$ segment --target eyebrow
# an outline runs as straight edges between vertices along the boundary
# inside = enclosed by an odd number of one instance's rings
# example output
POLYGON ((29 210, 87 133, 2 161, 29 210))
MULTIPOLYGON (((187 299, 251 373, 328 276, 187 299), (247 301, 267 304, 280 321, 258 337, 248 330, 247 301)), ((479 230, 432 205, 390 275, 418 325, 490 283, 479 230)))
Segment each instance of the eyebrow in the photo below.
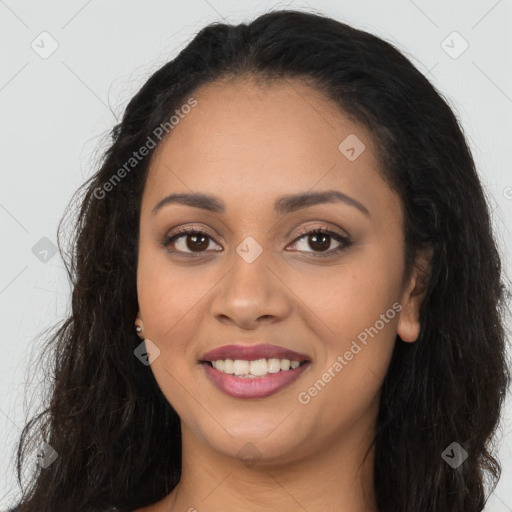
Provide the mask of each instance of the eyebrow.
MULTIPOLYGON (((308 192, 288 195, 277 198, 274 204, 274 211, 278 214, 286 214, 315 205, 325 203, 333 203, 340 202, 356 208, 370 218, 369 210, 361 203, 355 199, 337 190, 327 190, 318 192, 308 192)), ((217 197, 208 194, 196 193, 181 193, 177 194, 170 194, 159 201, 154 207, 151 214, 154 215, 163 207, 172 204, 180 204, 202 209, 216 213, 225 213, 226 209, 225 203, 217 197)))

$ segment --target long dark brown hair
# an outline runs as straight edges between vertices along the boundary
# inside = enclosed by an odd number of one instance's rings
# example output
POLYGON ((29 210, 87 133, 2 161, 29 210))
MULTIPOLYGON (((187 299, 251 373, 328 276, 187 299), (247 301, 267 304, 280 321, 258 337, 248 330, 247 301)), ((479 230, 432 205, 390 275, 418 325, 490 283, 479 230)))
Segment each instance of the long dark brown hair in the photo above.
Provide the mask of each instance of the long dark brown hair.
POLYGON ((248 24, 230 25, 216 22, 202 29, 181 53, 154 73, 128 104, 121 122, 112 129, 112 140, 96 172, 77 192, 65 213, 76 213, 67 250, 61 243, 63 219, 58 230, 59 245, 72 285, 72 310, 70 316, 55 328, 45 347, 51 390, 43 409, 23 429, 17 453, 18 478, 23 491, 18 512, 100 512, 113 506, 126 511, 159 501, 177 485, 181 472, 181 443, 179 417, 163 395, 150 369, 133 355, 140 341, 133 328, 137 309, 136 277, 140 204, 152 155, 140 161, 114 183, 112 178, 155 131, 204 84, 249 74, 260 79, 299 79, 323 92, 345 113, 369 130, 375 140, 384 177, 403 203, 408 273, 419 249, 432 248, 432 269, 420 313, 421 331, 416 343, 403 343, 398 337, 382 390, 375 443, 375 488, 379 512, 481 512, 488 492, 499 477, 500 467, 491 450, 510 376, 505 355, 505 282, 491 225, 489 208, 459 121, 437 90, 393 45, 373 35, 319 14, 283 10, 266 13, 248 24), (59 455, 46 469, 28 467, 31 450, 45 440, 59 455), (440 455, 455 441, 469 454, 467 460, 454 470, 440 455), (28 483, 21 476, 31 474, 28 483))

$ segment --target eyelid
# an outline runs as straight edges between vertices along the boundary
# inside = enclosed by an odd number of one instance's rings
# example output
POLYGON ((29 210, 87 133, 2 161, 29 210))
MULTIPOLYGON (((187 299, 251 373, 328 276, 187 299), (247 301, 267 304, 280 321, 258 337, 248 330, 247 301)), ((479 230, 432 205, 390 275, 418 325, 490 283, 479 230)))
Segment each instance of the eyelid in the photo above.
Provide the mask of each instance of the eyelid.
MULTIPOLYGON (((172 234, 166 234, 162 242, 162 246, 170 252, 174 254, 184 255, 185 257, 190 256, 195 257, 207 254, 207 253, 212 251, 207 251, 195 253, 190 252, 190 253, 174 250, 169 250, 168 248, 169 244, 173 243, 180 238, 188 234, 200 234, 205 235, 211 240, 218 245, 213 236, 212 236, 203 228, 195 226, 183 226, 176 228, 172 234)), ((213 252, 221 252, 220 250, 216 250, 213 252)))
POLYGON ((326 232, 330 234, 333 234, 342 238, 346 239, 350 239, 350 236, 346 233, 340 233, 334 228, 329 227, 326 223, 319 223, 321 224, 311 225, 309 224, 305 227, 300 228, 297 233, 295 233, 293 242, 294 240, 295 242, 297 238, 307 234, 310 234, 319 231, 326 232))
POLYGON ((319 225, 307 228, 302 228, 295 236, 292 245, 295 245, 298 241, 306 236, 318 233, 322 233, 328 235, 340 244, 339 246, 333 249, 330 249, 324 252, 306 251, 297 251, 299 256, 310 255, 314 258, 325 258, 334 257, 339 255, 351 246, 353 242, 348 234, 342 234, 324 225, 318 226, 319 225))
MULTIPOLYGON (((351 237, 347 234, 342 234, 324 224, 302 227, 295 235, 291 243, 292 245, 296 243, 305 236, 320 232, 329 235, 342 245, 324 252, 306 251, 297 251, 301 253, 311 254, 315 257, 324 257, 333 256, 341 252, 352 244, 351 237)), ((193 226, 183 226, 176 228, 172 234, 165 235, 162 244, 170 253, 188 257, 198 257, 207 255, 213 251, 204 251, 195 253, 173 250, 168 249, 169 244, 188 234, 199 234, 206 235, 212 241, 218 245, 214 237, 210 235, 203 227, 193 226)), ((223 252, 220 250, 215 250, 212 252, 223 252)))

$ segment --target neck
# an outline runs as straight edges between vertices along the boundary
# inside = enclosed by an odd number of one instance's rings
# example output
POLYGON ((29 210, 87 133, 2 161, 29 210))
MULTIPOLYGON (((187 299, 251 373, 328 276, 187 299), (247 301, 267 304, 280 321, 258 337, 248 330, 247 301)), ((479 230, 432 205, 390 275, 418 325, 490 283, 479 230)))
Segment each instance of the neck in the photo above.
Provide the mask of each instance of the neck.
POLYGON ((171 511, 208 512, 224 512, 228 510, 243 510, 247 512, 265 511, 270 512, 295 511, 299 512, 321 510, 325 512, 375 512, 376 508, 373 487, 373 474, 374 452, 373 447, 365 458, 375 430, 369 429, 362 435, 360 425, 339 439, 324 443, 324 449, 314 449, 306 455, 300 454, 285 463, 275 462, 262 458, 251 463, 219 453, 196 436, 182 423, 183 463, 181 479, 178 485, 165 500, 171 511))

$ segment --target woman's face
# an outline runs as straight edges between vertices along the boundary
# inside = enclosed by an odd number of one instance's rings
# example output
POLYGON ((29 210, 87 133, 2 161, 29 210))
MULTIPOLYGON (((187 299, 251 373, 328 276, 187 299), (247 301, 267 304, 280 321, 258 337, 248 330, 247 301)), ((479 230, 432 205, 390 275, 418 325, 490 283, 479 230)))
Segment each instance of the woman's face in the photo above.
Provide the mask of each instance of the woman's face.
POLYGON ((271 463, 294 460, 374 433, 379 391, 389 363, 397 333, 406 341, 415 341, 419 331, 415 273, 404 284, 404 241, 400 200, 380 176, 376 149, 366 130, 343 115, 325 96, 297 81, 279 81, 268 87, 240 78, 235 82, 205 85, 194 94, 197 104, 182 116, 154 155, 142 200, 137 281, 139 308, 138 321, 143 327, 143 336, 159 348, 151 367, 159 386, 182 420, 183 435, 190 436, 207 452, 271 463), (174 201, 160 202, 172 194, 205 195, 211 208, 174 201), (223 370, 244 374, 248 370, 267 375, 253 378, 230 375, 223 370), (187 227, 202 233, 180 234, 169 242, 178 229, 187 227), (285 358, 303 363, 286 371, 285 358), (248 352, 243 348, 273 344, 262 351, 248 352), (236 346, 209 357, 208 352, 229 345, 236 346), (315 194, 335 191, 330 201, 315 194), (209 361, 241 360, 221 363, 216 370, 209 361), (290 198, 315 193, 310 200, 290 198), (318 229, 321 234, 303 234, 318 229))

